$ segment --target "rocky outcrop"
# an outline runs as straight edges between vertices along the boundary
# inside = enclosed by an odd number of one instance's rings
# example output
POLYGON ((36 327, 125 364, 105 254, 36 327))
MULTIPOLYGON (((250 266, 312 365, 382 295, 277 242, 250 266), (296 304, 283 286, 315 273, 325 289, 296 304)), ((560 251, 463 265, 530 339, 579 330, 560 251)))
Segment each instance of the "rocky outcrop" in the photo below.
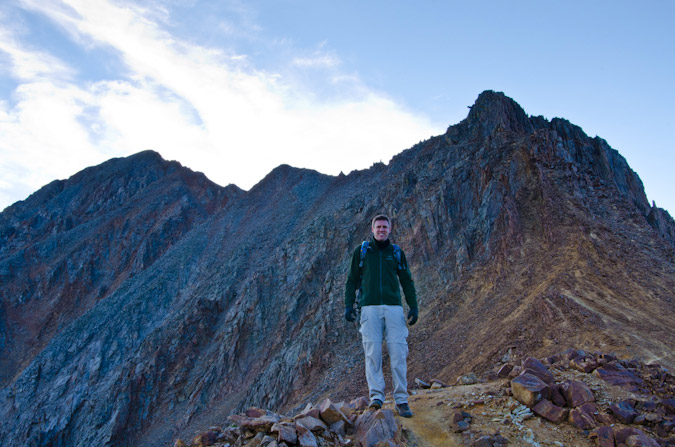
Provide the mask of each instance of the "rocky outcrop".
MULTIPOLYGON (((483 92, 464 121, 394 157, 389 164, 336 177, 280 165, 250 191, 221 187, 151 152, 113 161, 49 186, 0 214, 1 319, 0 443, 11 445, 160 445, 250 407, 263 407, 281 413, 330 395, 343 400, 364 393, 364 377, 359 334, 343 320, 343 290, 348 258, 369 232, 370 217, 382 211, 394 218, 393 238, 406 252, 420 296, 420 322, 410 330, 410 375, 449 383, 463 371, 491 371, 500 358, 529 354, 542 358, 570 345, 659 358, 672 366, 675 274, 672 218, 647 202, 638 177, 615 150, 565 120, 529 117, 513 100, 498 92, 483 92)), ((620 381, 622 370, 606 370, 620 381)), ((542 369, 532 362, 528 374, 542 369)))

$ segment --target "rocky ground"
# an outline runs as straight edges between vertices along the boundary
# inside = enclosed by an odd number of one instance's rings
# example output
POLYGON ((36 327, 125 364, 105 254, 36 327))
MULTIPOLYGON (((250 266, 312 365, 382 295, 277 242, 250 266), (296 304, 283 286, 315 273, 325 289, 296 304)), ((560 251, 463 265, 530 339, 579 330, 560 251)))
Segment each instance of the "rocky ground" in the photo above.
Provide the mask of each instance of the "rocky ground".
POLYGON ((498 447, 502 446, 655 447, 675 445, 675 377, 663 366, 618 358, 612 355, 569 350, 554 356, 540 359, 529 357, 517 364, 505 363, 496 374, 481 379, 470 373, 460 376, 455 384, 449 386, 436 379, 415 379, 409 402, 415 416, 408 420, 397 415, 393 402, 388 401, 380 411, 367 409, 368 400, 363 396, 347 403, 332 403, 328 398, 317 405, 308 404, 304 410, 292 417, 254 408, 230 417, 224 427, 214 427, 195 436, 189 443, 179 439, 174 442, 174 447, 237 446, 259 447, 324 446, 388 447, 401 446, 429 447, 444 446, 498 447))

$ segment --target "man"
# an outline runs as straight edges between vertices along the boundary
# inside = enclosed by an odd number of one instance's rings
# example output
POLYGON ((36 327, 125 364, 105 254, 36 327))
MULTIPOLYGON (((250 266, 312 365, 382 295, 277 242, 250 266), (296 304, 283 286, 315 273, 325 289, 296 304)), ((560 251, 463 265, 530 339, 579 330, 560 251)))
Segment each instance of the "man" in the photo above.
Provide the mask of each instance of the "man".
POLYGON ((370 407, 376 410, 382 407, 385 397, 384 391, 385 383, 382 368, 382 341, 386 340, 389 354, 394 390, 394 398, 399 414, 404 417, 412 417, 412 412, 409 407, 406 376, 408 347, 407 342, 408 330, 401 301, 399 282, 403 289, 406 301, 410 309, 408 315, 409 325, 415 324, 418 317, 418 308, 414 283, 403 252, 400 248, 390 243, 391 221, 387 216, 379 215, 372 220, 371 226, 373 237, 367 244, 356 249, 353 255, 345 290, 345 318, 351 322, 356 320, 356 311, 354 307, 357 288, 361 290, 359 304, 361 308, 360 329, 365 356, 366 374, 369 389, 370 407), (365 247, 365 257, 361 257, 365 247))

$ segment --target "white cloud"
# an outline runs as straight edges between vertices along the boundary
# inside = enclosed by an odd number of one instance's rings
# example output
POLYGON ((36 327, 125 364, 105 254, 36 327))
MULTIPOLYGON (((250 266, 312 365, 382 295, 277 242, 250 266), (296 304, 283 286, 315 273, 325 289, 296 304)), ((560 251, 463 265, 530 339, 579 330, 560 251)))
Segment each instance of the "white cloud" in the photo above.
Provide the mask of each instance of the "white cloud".
MULTIPOLYGON (((53 179, 66 177, 85 167, 115 156, 123 156, 152 147, 168 159, 175 159, 221 184, 233 183, 248 189, 278 164, 284 163, 332 174, 370 166, 374 161, 388 161, 390 157, 435 132, 428 122, 407 112, 390 99, 368 91, 359 84, 358 92, 331 102, 318 100, 300 85, 287 83, 280 75, 256 70, 249 66, 245 55, 230 56, 218 49, 201 47, 172 37, 139 8, 124 7, 105 1, 69 0, 62 3, 30 1, 24 3, 34 11, 46 15, 62 28, 70 30, 81 44, 115 49, 131 73, 130 77, 84 84, 53 82, 43 79, 36 81, 34 73, 48 73, 40 63, 51 59, 47 53, 31 51, 10 38, 3 51, 24 56, 15 58, 16 74, 23 82, 15 92, 16 104, 0 103, 0 153, 0 173, 6 183, 23 185, 34 190, 53 179), (19 178, 11 172, 30 172, 19 178)), ((340 64, 338 57, 322 49, 311 58, 297 58, 291 62, 301 66, 335 68, 340 64)), ((57 74, 68 73, 70 69, 63 63, 54 59, 46 66, 58 67, 57 74)), ((0 183, 0 209, 10 203, 2 202, 12 188, 0 183)), ((354 79, 335 73, 327 79, 354 79)))

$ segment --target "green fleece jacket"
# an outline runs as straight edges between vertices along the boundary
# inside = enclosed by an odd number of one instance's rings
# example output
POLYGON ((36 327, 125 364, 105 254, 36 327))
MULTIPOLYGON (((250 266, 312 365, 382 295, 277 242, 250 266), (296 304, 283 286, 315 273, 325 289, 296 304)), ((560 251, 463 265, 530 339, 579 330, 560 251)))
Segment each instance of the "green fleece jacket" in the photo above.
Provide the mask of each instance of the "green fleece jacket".
MULTIPOLYGON (((361 285, 360 306, 377 305, 401 305, 401 295, 399 282, 403 289, 406 301, 410 308, 417 308, 417 299, 413 280, 403 251, 401 249, 401 263, 403 268, 399 270, 397 261, 394 255, 394 248, 389 241, 381 248, 375 239, 371 237, 363 264, 363 281, 361 285)), ((361 273, 359 266, 361 247, 359 245, 353 254, 345 290, 345 304, 347 308, 351 308, 356 300, 356 292, 360 285, 361 273)))

